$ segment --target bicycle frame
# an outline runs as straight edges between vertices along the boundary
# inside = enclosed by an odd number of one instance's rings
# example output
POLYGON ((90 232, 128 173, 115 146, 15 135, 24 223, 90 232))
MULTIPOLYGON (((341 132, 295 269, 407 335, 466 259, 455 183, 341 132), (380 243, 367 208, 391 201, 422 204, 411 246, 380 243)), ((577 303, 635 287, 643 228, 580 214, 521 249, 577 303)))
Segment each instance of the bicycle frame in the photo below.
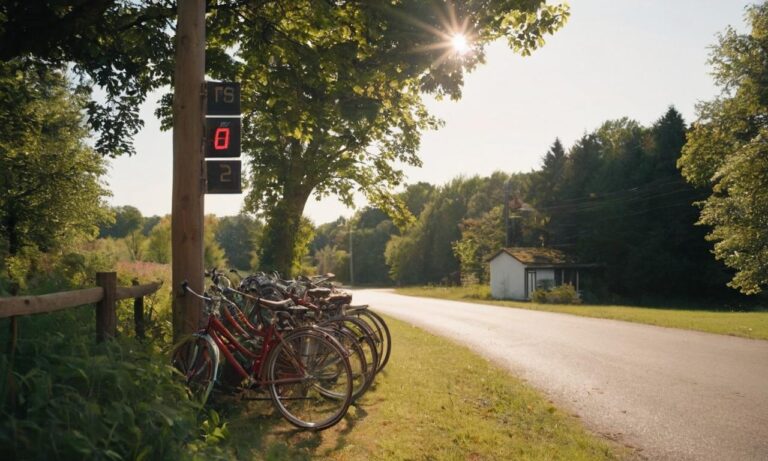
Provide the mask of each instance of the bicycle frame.
MULTIPOLYGON (((254 331, 256 335, 262 338, 263 342, 261 350, 258 354, 253 352, 241 344, 228 328, 212 313, 205 329, 199 333, 207 339, 210 338, 220 351, 226 361, 232 366, 236 373, 251 384, 255 384, 259 386, 266 386, 272 384, 285 384, 304 381, 306 373, 306 369, 300 361, 291 356, 291 361, 304 375, 293 378, 286 378, 278 380, 267 380, 264 375, 264 365, 270 353, 278 342, 282 342, 283 338, 274 325, 270 325, 262 331, 254 331), (243 367, 234 355, 233 350, 240 352, 250 360, 251 364, 247 369, 243 367)), ((245 330, 238 326, 241 332, 250 335, 245 330)), ((234 320, 230 313, 229 319, 234 320)))

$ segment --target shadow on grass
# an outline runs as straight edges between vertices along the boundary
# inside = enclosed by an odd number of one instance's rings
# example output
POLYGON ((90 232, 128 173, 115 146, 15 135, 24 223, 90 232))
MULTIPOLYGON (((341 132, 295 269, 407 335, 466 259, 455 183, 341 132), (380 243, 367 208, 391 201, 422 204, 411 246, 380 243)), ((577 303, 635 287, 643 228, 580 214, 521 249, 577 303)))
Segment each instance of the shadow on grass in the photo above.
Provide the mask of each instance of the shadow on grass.
POLYGON ((238 459, 295 460, 310 460, 320 456, 327 456, 334 452, 342 450, 347 446, 347 437, 354 429, 357 423, 369 416, 362 403, 353 403, 344 418, 336 425, 324 431, 311 431, 297 428, 286 421, 274 407, 267 393, 250 393, 246 396, 230 395, 217 395, 209 403, 210 408, 218 412, 227 424, 229 435, 221 447, 238 459))

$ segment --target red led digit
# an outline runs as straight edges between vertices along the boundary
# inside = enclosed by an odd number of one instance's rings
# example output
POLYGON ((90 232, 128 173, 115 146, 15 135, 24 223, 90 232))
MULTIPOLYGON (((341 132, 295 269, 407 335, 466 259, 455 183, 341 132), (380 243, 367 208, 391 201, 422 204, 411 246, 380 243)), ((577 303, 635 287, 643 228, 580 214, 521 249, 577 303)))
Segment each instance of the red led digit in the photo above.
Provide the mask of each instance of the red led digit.
POLYGON ((228 149, 230 141, 230 127, 220 127, 215 130, 214 137, 214 150, 224 150, 228 149))

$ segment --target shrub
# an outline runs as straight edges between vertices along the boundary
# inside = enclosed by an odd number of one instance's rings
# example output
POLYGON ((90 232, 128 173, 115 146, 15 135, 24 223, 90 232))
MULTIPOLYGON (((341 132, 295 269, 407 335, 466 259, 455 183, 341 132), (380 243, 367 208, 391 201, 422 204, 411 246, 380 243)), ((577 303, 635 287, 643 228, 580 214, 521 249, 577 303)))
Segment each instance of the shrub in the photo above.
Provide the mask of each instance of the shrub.
POLYGON ((581 300, 578 293, 573 286, 574 285, 566 284, 546 289, 537 289, 532 294, 532 301, 536 303, 547 304, 580 304, 581 300))
POLYGON ((21 337, 14 357, 4 355, 0 362, 0 422, 0 459, 179 459, 185 455, 186 445, 198 432, 197 408, 187 397, 185 388, 176 380, 165 356, 153 353, 147 346, 129 338, 98 345, 94 344, 92 307, 84 307, 33 318, 24 318, 20 328, 21 337))
MULTIPOLYGON (((103 344, 95 344, 93 306, 84 307, 19 319, 20 336, 15 354, 0 357, 0 459, 31 460, 106 459, 211 459, 219 457, 219 449, 216 445, 226 434, 226 427, 217 419, 200 413, 199 407, 189 400, 186 390, 170 366, 167 355, 159 352, 158 342, 141 342, 125 336, 103 344)), ((8 331, 5 322, 0 322, 2 332, 8 331)))

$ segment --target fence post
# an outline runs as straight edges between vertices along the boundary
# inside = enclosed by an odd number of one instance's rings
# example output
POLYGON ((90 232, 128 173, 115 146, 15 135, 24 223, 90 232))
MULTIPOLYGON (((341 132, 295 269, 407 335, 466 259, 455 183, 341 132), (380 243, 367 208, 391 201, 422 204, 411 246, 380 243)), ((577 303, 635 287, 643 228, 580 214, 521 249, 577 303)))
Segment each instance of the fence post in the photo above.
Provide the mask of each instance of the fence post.
POLYGON ((116 300, 117 274, 114 272, 100 272, 96 274, 96 284, 104 290, 103 299, 97 303, 96 312, 96 338, 97 342, 102 342, 107 339, 115 337, 116 331, 116 300))
MULTIPOLYGON (((135 331, 136 337, 140 339, 145 339, 144 308, 144 298, 145 297, 141 296, 134 299, 134 315, 135 331)), ((132 279, 132 285, 135 286, 139 285, 139 279, 132 279)))

